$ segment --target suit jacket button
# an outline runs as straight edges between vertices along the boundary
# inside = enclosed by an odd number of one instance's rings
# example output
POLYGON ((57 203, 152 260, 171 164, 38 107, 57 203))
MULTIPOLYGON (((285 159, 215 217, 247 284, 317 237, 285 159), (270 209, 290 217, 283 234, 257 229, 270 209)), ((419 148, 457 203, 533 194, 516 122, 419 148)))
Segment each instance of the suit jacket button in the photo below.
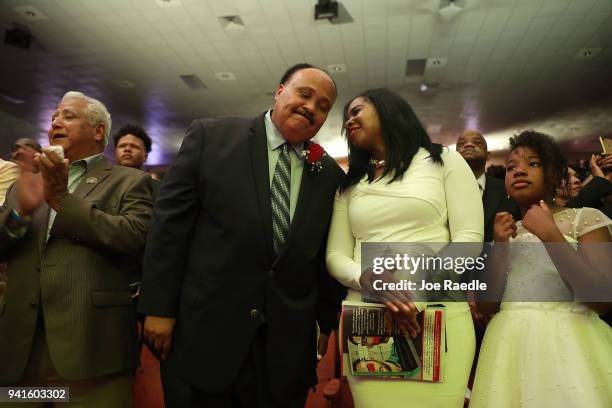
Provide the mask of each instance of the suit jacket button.
POLYGON ((32 309, 36 309, 38 305, 36 305, 38 304, 34 302, 30 302, 30 304, 29 304, 32 309))
POLYGON ((250 312, 250 314, 253 319, 257 319, 259 316, 259 311, 256 309, 252 309, 250 312))

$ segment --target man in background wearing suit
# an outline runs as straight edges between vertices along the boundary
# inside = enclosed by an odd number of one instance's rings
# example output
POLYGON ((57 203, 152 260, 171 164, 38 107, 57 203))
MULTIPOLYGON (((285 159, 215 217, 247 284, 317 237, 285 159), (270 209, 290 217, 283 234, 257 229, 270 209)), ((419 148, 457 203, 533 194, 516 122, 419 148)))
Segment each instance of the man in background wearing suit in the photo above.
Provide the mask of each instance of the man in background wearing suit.
POLYGON ((121 166, 114 166, 102 156, 111 126, 110 114, 102 103, 79 92, 67 92, 52 115, 48 136, 50 145, 63 147, 66 159, 62 160, 55 153, 36 154, 34 160, 40 171, 36 173, 24 170, 8 194, 5 206, 0 213, 0 262, 7 260, 9 280, 5 300, 0 309, 0 384, 26 386, 62 386, 70 388, 70 399, 73 406, 100 407, 132 407, 132 375, 137 362, 137 342, 135 330, 135 311, 128 285, 127 268, 142 252, 152 210, 150 178, 144 172, 121 166))
POLYGON ((487 147, 487 143, 483 135, 473 130, 466 130, 458 139, 456 143, 456 150, 466 161, 472 170, 477 180, 483 201, 484 213, 484 242, 491 242, 493 239, 493 229, 496 212, 511 210, 513 214, 515 205, 508 199, 503 180, 488 176, 485 173, 486 164, 490 157, 487 147))
POLYGON ((319 146, 308 144, 324 122, 336 99, 336 85, 326 72, 306 64, 297 64, 285 73, 276 92, 273 109, 255 118, 202 119, 194 121, 189 129, 174 163, 165 176, 157 196, 151 230, 148 236, 139 311, 146 314, 145 337, 162 356, 162 380, 167 407, 303 407, 309 388, 316 384, 316 319, 324 335, 336 327, 339 301, 343 295, 324 268, 324 254, 334 195, 343 172, 331 157, 325 156, 308 164, 302 157, 303 152, 315 152, 319 146))
POLYGON ((20 138, 15 141, 11 147, 10 160, 16 163, 26 163, 33 160, 33 154, 36 152, 41 152, 41 147, 39 143, 33 139, 29 138, 20 138))

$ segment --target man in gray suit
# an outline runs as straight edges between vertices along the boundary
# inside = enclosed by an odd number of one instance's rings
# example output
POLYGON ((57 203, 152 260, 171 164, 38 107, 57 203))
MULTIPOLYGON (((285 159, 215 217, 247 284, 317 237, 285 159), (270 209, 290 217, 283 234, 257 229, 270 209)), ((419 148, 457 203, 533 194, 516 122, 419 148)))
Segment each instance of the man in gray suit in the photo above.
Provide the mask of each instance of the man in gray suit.
POLYGON ((51 152, 36 155, 34 160, 41 172, 36 173, 24 171, 9 193, 4 207, 0 212, 0 262, 7 260, 9 281, 5 299, 0 308, 0 385, 41 386, 69 386, 71 402, 76 406, 98 407, 131 407, 132 374, 137 362, 136 320, 127 271, 141 255, 152 211, 152 196, 150 180, 147 174, 131 168, 113 165, 102 156, 111 126, 110 116, 102 103, 78 92, 67 92, 53 113, 49 136, 49 144, 63 147, 66 160, 51 152))

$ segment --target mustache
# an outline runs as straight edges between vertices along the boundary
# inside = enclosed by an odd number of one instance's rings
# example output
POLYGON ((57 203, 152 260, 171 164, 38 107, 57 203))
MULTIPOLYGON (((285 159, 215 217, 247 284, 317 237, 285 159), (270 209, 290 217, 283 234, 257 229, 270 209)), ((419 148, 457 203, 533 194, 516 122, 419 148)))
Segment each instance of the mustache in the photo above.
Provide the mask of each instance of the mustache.
POLYGON ((304 108, 299 108, 295 110, 295 112, 307 118, 312 126, 313 122, 314 124, 314 115, 306 109, 304 108))

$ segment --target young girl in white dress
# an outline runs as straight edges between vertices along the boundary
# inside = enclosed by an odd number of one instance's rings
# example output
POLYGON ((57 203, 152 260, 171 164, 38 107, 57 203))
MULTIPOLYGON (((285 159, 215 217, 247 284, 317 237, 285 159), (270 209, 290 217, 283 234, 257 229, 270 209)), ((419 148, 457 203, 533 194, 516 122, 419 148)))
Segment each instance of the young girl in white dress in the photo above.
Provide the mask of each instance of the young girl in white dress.
MULTIPOLYGON (((532 131, 525 131, 509 140, 511 151, 507 159, 506 191, 520 205, 523 221, 515 222, 509 213, 497 213, 494 231, 494 244, 487 281, 502 299, 500 309, 489 322, 480 353, 470 408, 536 407, 571 407, 612 408, 612 329, 598 317, 611 307, 609 303, 582 303, 575 300, 608 300, 612 294, 610 234, 611 221, 601 212, 593 208, 567 209, 556 206, 552 199, 556 188, 567 175, 567 167, 559 148, 549 136, 532 131)), ((479 303, 483 313, 495 311, 492 303, 479 303)))

